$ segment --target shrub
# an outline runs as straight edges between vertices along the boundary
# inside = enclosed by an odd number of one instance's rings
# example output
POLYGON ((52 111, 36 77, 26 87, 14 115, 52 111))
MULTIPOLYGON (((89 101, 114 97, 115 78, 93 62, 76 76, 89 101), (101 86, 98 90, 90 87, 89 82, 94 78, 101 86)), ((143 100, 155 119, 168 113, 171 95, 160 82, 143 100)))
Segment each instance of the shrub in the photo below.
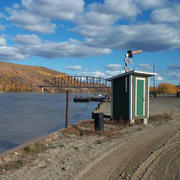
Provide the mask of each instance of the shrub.
POLYGON ((158 85, 158 90, 157 88, 158 92, 158 93, 163 94, 176 94, 177 92, 177 90, 175 86, 171 84, 167 83, 163 83, 158 85))

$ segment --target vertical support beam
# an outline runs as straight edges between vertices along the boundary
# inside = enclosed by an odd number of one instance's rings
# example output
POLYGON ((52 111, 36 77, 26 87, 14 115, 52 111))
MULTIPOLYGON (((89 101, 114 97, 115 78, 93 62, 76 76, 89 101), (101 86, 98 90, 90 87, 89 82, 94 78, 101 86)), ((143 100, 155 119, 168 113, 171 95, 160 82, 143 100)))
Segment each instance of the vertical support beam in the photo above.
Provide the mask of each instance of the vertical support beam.
POLYGON ((62 89, 63 83, 63 77, 61 77, 60 80, 61 85, 60 85, 62 89))
POLYGON ((132 99, 132 75, 129 75, 129 117, 130 123, 132 123, 133 125, 134 121, 132 118, 132 102, 133 104, 132 99))
POLYGON ((148 124, 148 119, 146 118, 144 119, 143 120, 143 124, 148 124))
POLYGON ((76 86, 76 77, 74 77, 74 86, 76 86))
POLYGON ((111 82, 111 118, 113 119, 114 118, 113 115, 113 79, 111 82))
POLYGON ((65 124, 65 128, 68 128, 69 120, 69 90, 66 90, 66 115, 65 124))
POLYGON ((147 94, 148 92, 148 98, 146 102, 147 102, 147 117, 149 120, 149 90, 150 86, 149 88, 150 82, 149 84, 150 80, 149 82, 149 77, 147 77, 147 82, 148 90, 147 94))

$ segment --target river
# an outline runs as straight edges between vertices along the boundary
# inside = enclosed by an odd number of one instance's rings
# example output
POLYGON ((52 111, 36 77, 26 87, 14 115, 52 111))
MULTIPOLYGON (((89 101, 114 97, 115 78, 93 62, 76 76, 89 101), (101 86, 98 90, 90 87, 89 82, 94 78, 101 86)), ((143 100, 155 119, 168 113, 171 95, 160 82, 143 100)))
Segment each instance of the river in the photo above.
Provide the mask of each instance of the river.
MULTIPOLYGON (((15 93, 0 93, 0 153, 17 146, 26 142, 47 134, 57 130, 65 126, 65 94, 37 94, 15 93)), ((76 95, 70 95, 69 120, 69 124, 72 124, 82 120, 91 118, 91 112, 94 110, 98 103, 97 102, 81 103, 74 103, 72 97, 76 95)))

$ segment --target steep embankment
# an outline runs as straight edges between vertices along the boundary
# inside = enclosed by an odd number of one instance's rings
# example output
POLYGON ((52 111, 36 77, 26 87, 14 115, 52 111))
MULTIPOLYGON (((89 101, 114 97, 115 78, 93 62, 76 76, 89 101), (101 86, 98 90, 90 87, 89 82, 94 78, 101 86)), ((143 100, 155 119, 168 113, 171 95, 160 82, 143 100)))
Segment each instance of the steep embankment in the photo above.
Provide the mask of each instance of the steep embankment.
MULTIPOLYGON (((44 80, 46 79, 50 79, 54 77, 63 77, 67 76, 66 74, 59 72, 46 68, 42 67, 34 66, 21 65, 3 62, 0 62, 0 91, 9 92, 40 92, 41 90, 42 89, 38 86, 44 84, 44 80)), ((50 90, 51 92, 53 91, 51 90, 50 90)))

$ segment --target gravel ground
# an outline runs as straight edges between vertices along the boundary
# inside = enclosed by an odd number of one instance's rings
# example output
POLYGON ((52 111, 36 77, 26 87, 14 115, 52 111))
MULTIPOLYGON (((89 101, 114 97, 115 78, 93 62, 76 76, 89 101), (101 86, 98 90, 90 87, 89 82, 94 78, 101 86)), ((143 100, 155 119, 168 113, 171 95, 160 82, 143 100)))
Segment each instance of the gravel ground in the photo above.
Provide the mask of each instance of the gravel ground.
MULTIPOLYGON (((46 150, 31 156, 26 156, 24 157, 22 152, 17 152, 18 155, 14 157, 14 160, 18 160, 23 157, 28 162, 22 167, 16 170, 0 170, 0 179, 3 180, 53 180, 84 179, 90 180, 95 179, 96 180, 114 179, 180 179, 180 98, 174 97, 159 97, 157 98, 152 98, 150 105, 150 115, 153 116, 159 114, 167 113, 173 115, 173 119, 163 118, 159 116, 151 121, 148 125, 140 125, 126 126, 106 120, 104 133, 97 133, 93 131, 93 125, 92 121, 75 126, 67 130, 60 131, 50 140, 44 142, 47 148, 46 150)), ((2 168, 4 164, 13 161, 8 157, 0 160, 0 165, 2 168)))

